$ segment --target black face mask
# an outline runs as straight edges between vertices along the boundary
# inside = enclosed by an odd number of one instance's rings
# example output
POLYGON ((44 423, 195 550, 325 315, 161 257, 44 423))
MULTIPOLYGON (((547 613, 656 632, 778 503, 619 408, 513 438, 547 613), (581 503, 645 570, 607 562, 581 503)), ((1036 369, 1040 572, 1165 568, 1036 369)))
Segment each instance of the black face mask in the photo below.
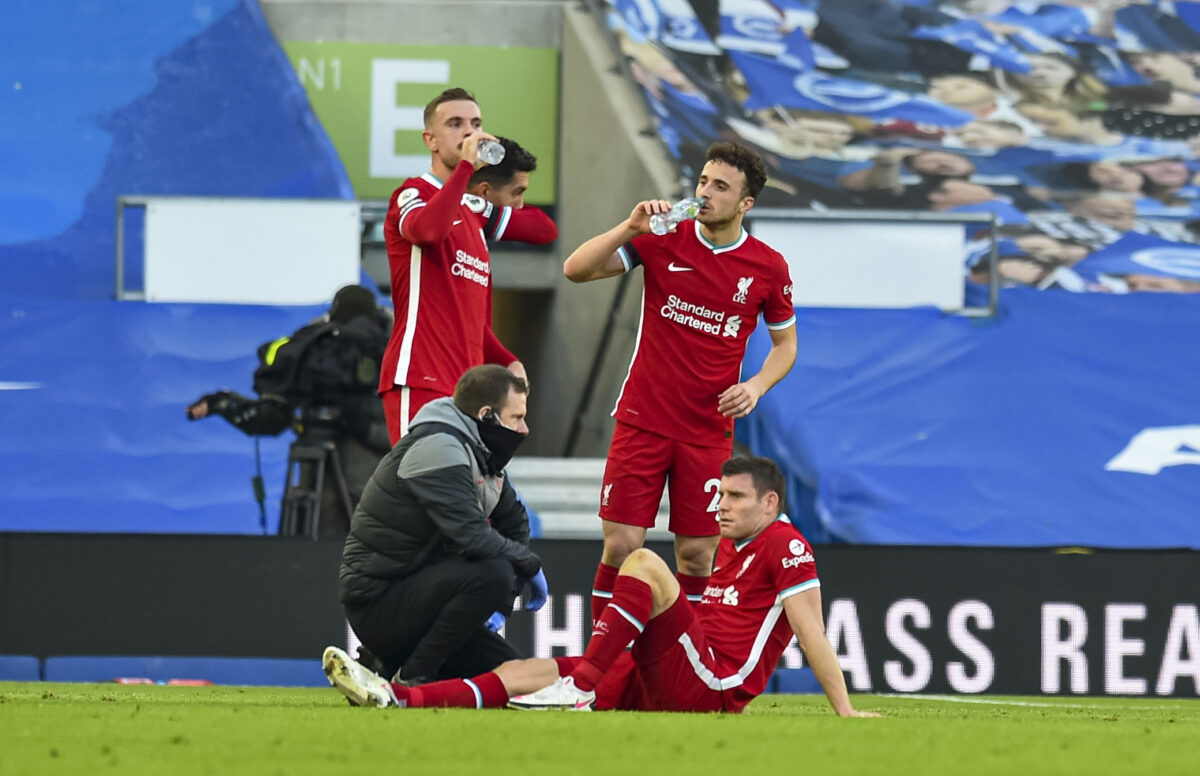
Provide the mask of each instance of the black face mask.
POLYGON ((498 473, 504 469, 526 437, 526 435, 503 426, 495 412, 490 412, 481 420, 475 420, 482 440, 489 451, 488 466, 492 473, 498 473))

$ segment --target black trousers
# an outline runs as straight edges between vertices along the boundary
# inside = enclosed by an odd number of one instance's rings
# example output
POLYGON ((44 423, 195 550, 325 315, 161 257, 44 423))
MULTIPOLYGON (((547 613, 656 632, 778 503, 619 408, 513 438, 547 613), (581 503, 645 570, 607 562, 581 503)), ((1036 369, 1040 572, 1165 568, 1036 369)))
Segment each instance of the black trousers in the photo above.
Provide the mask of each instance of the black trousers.
POLYGON ((516 576, 510 563, 501 559, 473 561, 455 558, 434 563, 397 582, 381 597, 361 608, 347 608, 347 618, 362 643, 381 660, 389 674, 399 670, 403 680, 429 680, 475 676, 493 669, 505 661, 523 657, 510 643, 484 626, 491 613, 509 605, 516 576))

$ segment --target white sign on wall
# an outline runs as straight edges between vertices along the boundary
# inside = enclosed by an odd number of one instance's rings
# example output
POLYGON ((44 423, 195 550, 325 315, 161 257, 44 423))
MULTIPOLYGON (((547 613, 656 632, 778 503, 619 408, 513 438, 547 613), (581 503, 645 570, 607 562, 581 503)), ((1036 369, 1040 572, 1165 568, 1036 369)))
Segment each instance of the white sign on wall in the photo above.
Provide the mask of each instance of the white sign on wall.
POLYGON ((145 204, 144 299, 153 302, 199 302, 237 304, 304 305, 327 303, 339 287, 360 282, 360 207, 357 201, 332 200, 149 197, 123 199, 124 204, 145 204))
POLYGON ((933 222, 926 220, 903 220, 902 215, 888 220, 820 220, 822 215, 807 213, 805 218, 759 214, 751 211, 750 232, 783 254, 789 266, 793 283, 792 299, 797 307, 899 308, 931 305, 950 312, 964 309, 964 224, 960 222, 933 222))

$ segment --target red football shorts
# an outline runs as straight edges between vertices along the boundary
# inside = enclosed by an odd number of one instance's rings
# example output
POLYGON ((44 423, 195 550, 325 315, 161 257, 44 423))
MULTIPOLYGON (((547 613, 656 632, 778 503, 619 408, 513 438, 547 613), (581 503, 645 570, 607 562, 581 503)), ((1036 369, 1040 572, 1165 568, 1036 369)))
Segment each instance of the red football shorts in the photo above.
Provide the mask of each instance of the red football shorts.
POLYGON ((717 513, 721 464, 731 456, 733 440, 721 440, 719 445, 708 447, 678 441, 617 421, 607 459, 601 494, 600 517, 614 522, 648 528, 654 526, 664 488, 669 487, 670 514, 669 529, 678 536, 712 536, 718 534, 717 513))
POLYGON ((423 406, 436 399, 442 398, 444 394, 427 390, 411 388, 407 386, 398 386, 381 394, 390 442, 394 446, 407 432, 412 419, 423 406))
POLYGON ((690 603, 681 595, 670 608, 650 621, 629 652, 623 653, 605 675, 596 689, 598 710, 615 709, 629 710, 710 712, 721 711, 725 706, 725 693, 710 686, 710 680, 723 674, 716 666, 703 631, 690 603))

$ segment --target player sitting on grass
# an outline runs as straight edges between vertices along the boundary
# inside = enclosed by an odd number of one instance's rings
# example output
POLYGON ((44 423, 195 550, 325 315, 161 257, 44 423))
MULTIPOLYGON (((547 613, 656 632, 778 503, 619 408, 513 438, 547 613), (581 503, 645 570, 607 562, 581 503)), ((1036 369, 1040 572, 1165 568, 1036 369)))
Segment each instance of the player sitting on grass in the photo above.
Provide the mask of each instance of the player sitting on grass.
POLYGON ((558 709, 585 711, 600 709, 667 711, 739 712, 763 690, 793 632, 838 716, 879 716, 853 709, 835 652, 824 632, 819 584, 810 545, 780 512, 785 485, 776 464, 765 458, 731 458, 722 465, 719 507, 720 543, 711 579, 699 606, 688 603, 667 564, 650 550, 638 549, 622 564, 612 599, 602 613, 583 656, 510 661, 483 675, 413 686, 391 683, 369 671, 336 646, 325 649, 322 665, 329 680, 355 705, 369 706, 558 709))

